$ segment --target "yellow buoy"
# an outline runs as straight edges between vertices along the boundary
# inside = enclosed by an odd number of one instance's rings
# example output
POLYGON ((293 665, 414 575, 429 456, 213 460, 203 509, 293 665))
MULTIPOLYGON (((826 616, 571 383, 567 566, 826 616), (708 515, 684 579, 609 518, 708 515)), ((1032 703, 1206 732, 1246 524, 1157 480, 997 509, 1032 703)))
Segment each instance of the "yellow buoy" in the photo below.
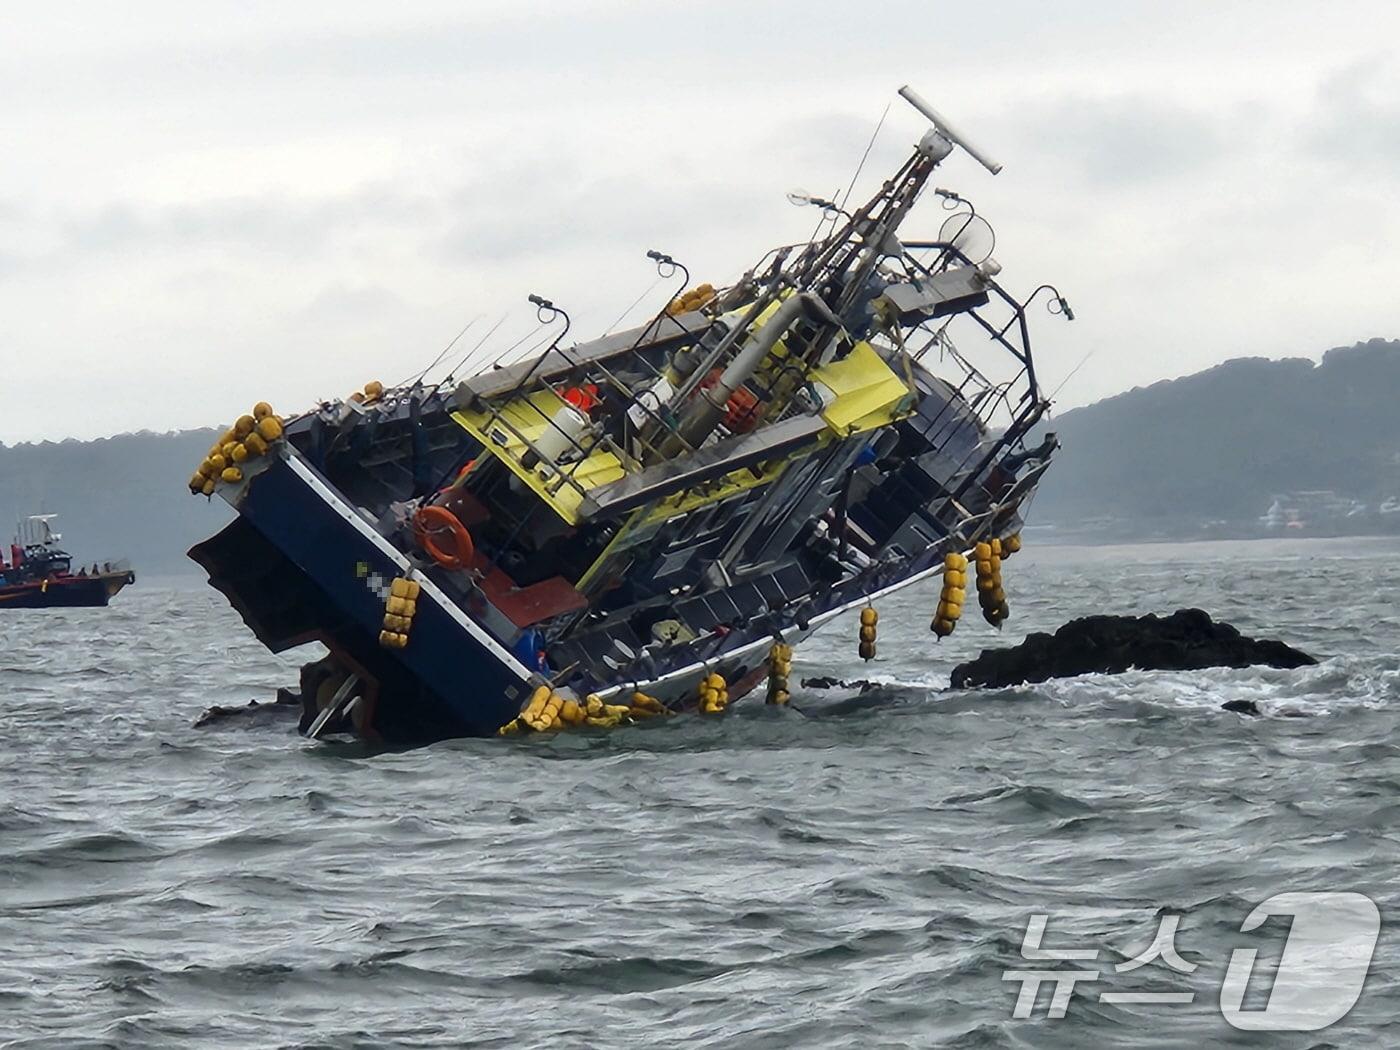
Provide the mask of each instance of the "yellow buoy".
POLYGON ((766 702, 773 705, 785 705, 790 701, 789 678, 791 667, 792 647, 780 640, 771 645, 769 656, 769 678, 767 687, 766 702))
POLYGON ((366 384, 363 390, 366 399, 372 400, 380 398, 384 393, 384 384, 376 379, 366 384))
POLYGON ((207 496, 211 496, 215 491, 216 487, 215 481, 212 477, 205 480, 201 493, 207 496))
POLYGON ((243 415, 238 418, 233 428, 235 438, 239 439, 243 439, 254 431, 256 425, 256 421, 252 415, 243 415))
POLYGON ((858 652, 862 659, 868 661, 874 658, 876 653, 876 637, 878 617, 878 612, 872 607, 868 606, 860 611, 859 643, 858 652))
POLYGON ((252 414, 255 420, 258 421, 273 415, 273 410, 269 403, 261 401, 254 406, 252 414))
POLYGON ((266 453, 268 447, 264 439, 256 431, 248 435, 244 440, 243 444, 250 457, 255 457, 260 456, 266 453))
MULTIPOLYGON (((943 582, 934 616, 930 622, 930 629, 940 638, 946 637, 953 632, 961 615, 966 596, 968 558, 959 552, 950 552, 944 558, 943 582)), ((979 584, 982 571, 991 567, 980 557, 976 564, 979 574, 979 584)), ((983 553, 984 544, 978 544, 973 552, 979 555, 983 553)), ((985 553, 990 553, 989 547, 985 553)))
POLYGON ((655 698, 640 692, 634 692, 632 699, 632 709, 659 714, 663 713, 667 710, 663 704, 655 698))
POLYGON ((237 466, 229 466, 222 471, 220 476, 223 481, 230 484, 240 482, 243 478, 243 473, 237 466))
POLYGON ((269 442, 277 440, 282 436, 283 430, 281 422, 274 415, 269 415, 260 420, 257 425, 257 430, 260 436, 269 442))
POLYGON ((522 711, 522 715, 529 721, 536 719, 543 709, 546 701, 550 695, 550 687, 542 685, 536 688, 531 695, 522 711))

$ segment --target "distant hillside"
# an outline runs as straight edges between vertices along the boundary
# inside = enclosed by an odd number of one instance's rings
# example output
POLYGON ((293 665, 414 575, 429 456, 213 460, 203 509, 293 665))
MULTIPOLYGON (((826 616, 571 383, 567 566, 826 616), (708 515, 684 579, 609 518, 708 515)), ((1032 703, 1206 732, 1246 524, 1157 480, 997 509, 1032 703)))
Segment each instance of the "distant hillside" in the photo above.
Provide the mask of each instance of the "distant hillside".
MULTIPOLYGON (((1031 513, 1031 523, 1103 539, 1201 535, 1204 522, 1229 535, 1254 533, 1274 494, 1322 489, 1374 504, 1400 493, 1400 342, 1373 341, 1327 353, 1320 364, 1299 360, 1238 359, 1188 377, 1134 390, 1056 417, 1048 426, 1059 434, 1064 447, 1045 480, 1031 513)), ((148 575, 197 572, 183 553, 230 517, 224 504, 189 496, 184 483, 216 435, 212 429, 168 434, 139 433, 100 440, 0 447, 0 539, 7 539, 14 521, 32 512, 58 512, 66 546, 82 561, 129 556, 138 571, 148 575)))
POLYGON ((190 496, 184 484, 219 433, 210 429, 168 434, 139 433, 98 440, 0 446, 0 538, 7 546, 15 521, 32 513, 57 512, 64 545, 79 562, 128 557, 139 574, 156 575, 199 571, 183 554, 193 543, 219 528, 231 515, 224 503, 190 496))
POLYGON ((1047 475, 1032 512, 1033 522, 1075 524, 1089 519, 1118 518, 1135 536, 1147 531, 1186 534, 1208 521, 1256 523, 1276 494, 1308 490, 1328 490, 1372 504, 1400 494, 1400 342, 1373 340, 1329 351, 1318 365, 1306 360, 1238 359, 1190 376, 1137 389, 1058 416, 1047 427, 1059 434, 1064 448, 1047 475))

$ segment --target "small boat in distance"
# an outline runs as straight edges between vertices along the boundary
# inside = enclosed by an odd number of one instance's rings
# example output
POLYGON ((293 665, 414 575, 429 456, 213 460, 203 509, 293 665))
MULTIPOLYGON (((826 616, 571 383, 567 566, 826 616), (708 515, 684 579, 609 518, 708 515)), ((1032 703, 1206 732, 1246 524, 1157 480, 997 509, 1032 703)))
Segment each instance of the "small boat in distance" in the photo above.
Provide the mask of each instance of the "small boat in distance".
POLYGON ((94 607, 107 605, 110 599, 124 587, 135 582, 135 574, 125 560, 101 562, 80 566, 75 573, 72 567, 72 557, 58 545, 62 536, 51 528, 55 515, 35 515, 20 522, 7 559, 0 550, 0 608, 94 607))

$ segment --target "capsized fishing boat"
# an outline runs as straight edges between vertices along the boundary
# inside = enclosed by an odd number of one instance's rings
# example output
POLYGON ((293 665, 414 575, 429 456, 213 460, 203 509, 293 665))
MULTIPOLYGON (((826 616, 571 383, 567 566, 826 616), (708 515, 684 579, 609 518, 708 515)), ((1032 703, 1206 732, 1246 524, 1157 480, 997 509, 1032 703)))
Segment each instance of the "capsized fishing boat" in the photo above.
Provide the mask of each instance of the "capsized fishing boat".
POLYGON ((52 528, 56 515, 32 515, 18 523, 8 562, 0 551, 0 608, 104 607, 122 588, 135 582, 135 574, 125 560, 94 562, 90 567, 84 563, 74 572, 72 556, 59 546, 62 536, 52 528))
MULTIPOLYGON (((1000 169, 909 88, 900 93, 932 123, 902 165, 859 208, 798 194, 821 213, 818 231, 808 242, 774 248, 728 284, 693 286, 640 326, 573 343, 564 306, 530 296, 552 339, 543 351, 452 383, 368 384, 363 391, 284 420, 262 402, 224 434, 190 480, 190 491, 227 500, 238 518, 190 552, 264 645, 275 651, 319 640, 329 654, 302 669, 303 731, 402 741, 617 723, 680 711, 716 713, 765 682, 768 702, 785 704, 793 645, 844 611, 860 608, 859 656, 876 657, 877 599, 923 579, 942 576, 931 628, 941 638, 956 628, 974 576, 983 617, 996 626, 1008 615, 1000 560, 1018 549, 1023 510, 1057 447, 1052 434, 1035 444, 1029 435, 1047 408, 1031 355, 1028 309, 1043 292, 1050 312, 1073 318, 1065 299, 1048 284, 1019 299, 1000 284, 989 225, 959 193, 932 190, 947 214, 934 237, 902 239, 902 231, 937 167, 959 147, 994 174, 1000 169)), ((666 253, 648 252, 661 275, 691 285, 685 267, 666 253)))

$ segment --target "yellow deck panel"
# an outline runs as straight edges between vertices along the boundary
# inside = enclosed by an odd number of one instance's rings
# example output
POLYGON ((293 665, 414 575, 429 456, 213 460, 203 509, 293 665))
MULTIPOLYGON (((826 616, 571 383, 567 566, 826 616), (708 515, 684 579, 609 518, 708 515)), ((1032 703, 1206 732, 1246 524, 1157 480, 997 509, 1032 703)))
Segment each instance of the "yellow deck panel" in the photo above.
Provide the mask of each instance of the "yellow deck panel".
POLYGON ((905 401, 911 392, 906 384, 881 358, 868 342, 857 342, 848 356, 813 371, 809 378, 829 388, 837 398, 823 410, 822 417, 831 429, 841 435, 859 433, 889 424, 905 417, 911 406, 905 401))
POLYGON ((552 390, 547 388, 531 393, 528 405, 523 398, 516 399, 502 409, 499 419, 490 429, 504 434, 506 439, 503 445, 487 435, 486 428, 492 413, 477 411, 457 411, 452 417, 527 485, 566 522, 572 525, 579 523, 578 509, 583 499, 580 487, 584 492, 624 477, 626 471, 615 454, 600 447, 580 461, 564 465, 563 471, 578 487, 568 481, 561 482, 557 474, 542 478, 538 467, 532 470, 525 468, 521 460, 527 448, 522 438, 534 445, 550 425, 548 421, 564 403, 552 390))

